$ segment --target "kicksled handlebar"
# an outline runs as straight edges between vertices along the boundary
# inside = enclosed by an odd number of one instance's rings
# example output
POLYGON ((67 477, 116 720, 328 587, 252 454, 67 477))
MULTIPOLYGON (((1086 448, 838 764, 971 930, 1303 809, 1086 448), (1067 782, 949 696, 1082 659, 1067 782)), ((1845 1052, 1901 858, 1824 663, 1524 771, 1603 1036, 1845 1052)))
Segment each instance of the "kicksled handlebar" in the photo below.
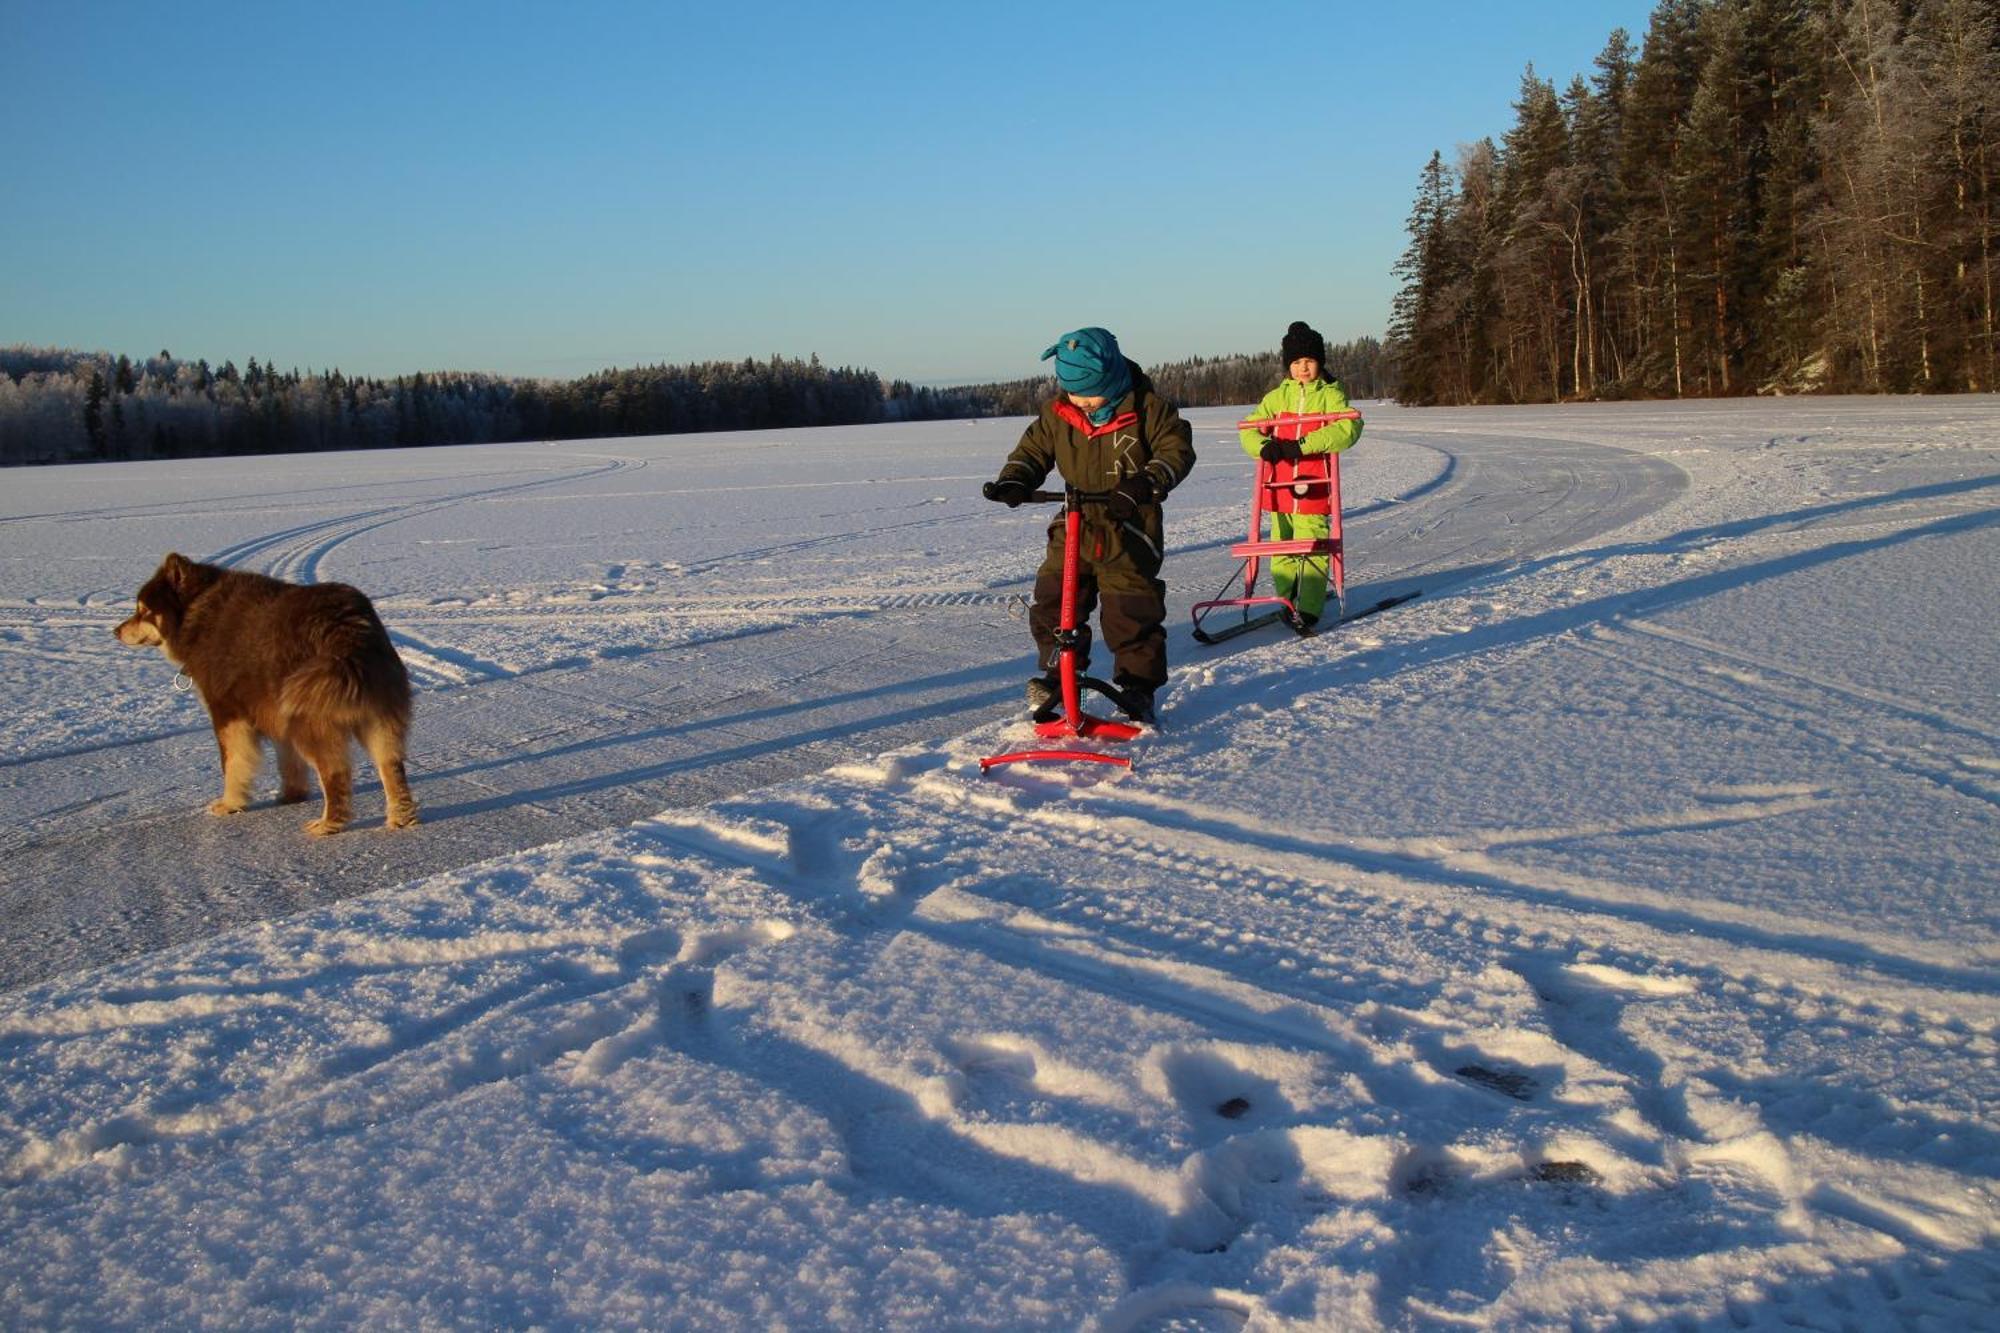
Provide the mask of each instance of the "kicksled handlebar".
MULTIPOLYGON (((1116 491, 1089 492, 1070 489, 1060 491, 1037 490, 1028 492, 1017 504, 1036 502, 1045 503, 1108 503, 1116 495, 1116 491)), ((981 487, 981 493, 987 500, 996 500, 1000 497, 995 494, 999 484, 990 482, 981 487)))
POLYGON ((1332 422, 1348 420, 1362 420, 1362 413, 1351 409, 1332 413, 1298 414, 1276 417, 1246 419, 1237 423, 1237 428, 1265 430, 1289 426, 1308 426, 1316 428, 1332 422))
POLYGON ((1043 491, 1039 490, 1029 493, 1028 502, 1095 503, 1104 503, 1109 501, 1116 492, 1087 492, 1071 490, 1059 491, 1043 491))

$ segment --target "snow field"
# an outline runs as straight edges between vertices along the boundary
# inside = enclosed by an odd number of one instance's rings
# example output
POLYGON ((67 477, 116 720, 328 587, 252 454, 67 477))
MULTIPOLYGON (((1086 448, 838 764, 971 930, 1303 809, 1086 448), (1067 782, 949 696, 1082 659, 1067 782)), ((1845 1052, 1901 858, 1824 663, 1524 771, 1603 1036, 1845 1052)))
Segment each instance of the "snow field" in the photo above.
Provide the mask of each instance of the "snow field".
MULTIPOLYGON (((1455 437, 1586 438, 1676 457, 1688 489, 1595 540, 1484 568, 1340 634, 1179 660, 1162 730, 1139 744, 1131 777, 1048 768, 979 775, 976 759, 1020 738, 1011 716, 637 821, 0 995, 0 1304, 20 1323, 773 1325, 801 1327, 2000 1327, 1993 866, 2000 861, 1993 469, 1991 401, 1371 415, 1372 445, 1452 452, 1455 437)), ((1485 540, 1493 492, 1441 487, 1411 526, 1485 540)), ((1509 515, 1577 493, 1553 467, 1509 515)))

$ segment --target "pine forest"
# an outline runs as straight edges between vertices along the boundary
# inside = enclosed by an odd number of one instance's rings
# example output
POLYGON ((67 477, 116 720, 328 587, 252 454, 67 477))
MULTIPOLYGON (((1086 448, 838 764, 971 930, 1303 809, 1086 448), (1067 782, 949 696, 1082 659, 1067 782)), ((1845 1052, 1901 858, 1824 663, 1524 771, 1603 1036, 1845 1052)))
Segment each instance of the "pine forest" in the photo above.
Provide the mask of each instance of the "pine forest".
POLYGON ((1419 178, 1388 341, 1400 400, 1418 405, 1817 392, 1990 392, 2000 380, 1995 301, 1996 128, 2000 126, 2000 7, 1991 0, 1660 0, 1640 50, 1622 30, 1612 33, 1591 74, 1558 88, 1528 68, 1506 133, 1430 157, 1419 178))

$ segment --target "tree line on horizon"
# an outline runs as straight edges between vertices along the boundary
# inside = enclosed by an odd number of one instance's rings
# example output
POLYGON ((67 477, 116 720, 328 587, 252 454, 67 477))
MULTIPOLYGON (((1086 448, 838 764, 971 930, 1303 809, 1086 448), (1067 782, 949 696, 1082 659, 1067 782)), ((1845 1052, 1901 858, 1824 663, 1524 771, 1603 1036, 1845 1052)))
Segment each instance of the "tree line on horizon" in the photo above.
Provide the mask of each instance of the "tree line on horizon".
MULTIPOLYGON (((883 381, 872 371, 783 357, 610 369, 563 382, 446 371, 383 378, 279 369, 252 357, 244 367, 178 358, 166 351, 144 358, 62 349, 0 346, 0 465, 246 455, 787 428, 1032 414, 1056 389, 1052 377, 942 388, 883 381)), ((1168 363, 1150 371, 1160 391, 1184 407, 1254 402, 1282 376, 1275 352, 1168 363)), ((1357 397, 1380 396, 1386 385, 1381 341, 1365 338, 1329 349, 1329 366, 1344 374, 1357 397)))
POLYGON ((1508 131, 1459 149, 1454 163, 1435 152, 1420 176, 1388 339, 1401 400, 1412 404, 1529 402, 1585 398, 1720 396, 1755 393, 1990 391, 2000 385, 2000 346, 1996 346, 1996 203, 2000 201, 2000 10, 1993 0, 1660 0, 1640 51, 1622 29, 1612 33, 1589 79, 1577 76, 1560 92, 1528 67, 1508 131))

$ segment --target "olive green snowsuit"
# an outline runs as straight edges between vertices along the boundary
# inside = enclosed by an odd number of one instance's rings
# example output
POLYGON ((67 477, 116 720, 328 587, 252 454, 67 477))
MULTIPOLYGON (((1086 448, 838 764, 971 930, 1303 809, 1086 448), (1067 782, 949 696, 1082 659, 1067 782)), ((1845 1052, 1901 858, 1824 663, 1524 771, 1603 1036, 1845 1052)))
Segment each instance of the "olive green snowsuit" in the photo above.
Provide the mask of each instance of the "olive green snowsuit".
MULTIPOLYGON (((1122 523, 1113 519, 1105 505, 1082 506, 1081 567, 1078 571, 1079 670, 1089 659, 1088 618, 1097 604, 1103 637, 1114 656, 1117 679, 1156 689, 1166 681, 1165 586, 1159 577, 1165 547, 1160 499, 1189 474, 1195 462, 1191 428, 1136 364, 1127 360, 1133 386, 1109 422, 1099 427, 1061 394, 1042 407, 999 472, 998 480, 1037 489, 1053 468, 1070 488, 1088 492, 1110 491, 1125 479, 1143 475, 1152 485, 1155 498, 1122 523)), ((1030 624, 1043 672, 1053 674, 1057 667, 1065 530, 1060 514, 1049 526, 1048 546, 1037 574, 1030 624)))

